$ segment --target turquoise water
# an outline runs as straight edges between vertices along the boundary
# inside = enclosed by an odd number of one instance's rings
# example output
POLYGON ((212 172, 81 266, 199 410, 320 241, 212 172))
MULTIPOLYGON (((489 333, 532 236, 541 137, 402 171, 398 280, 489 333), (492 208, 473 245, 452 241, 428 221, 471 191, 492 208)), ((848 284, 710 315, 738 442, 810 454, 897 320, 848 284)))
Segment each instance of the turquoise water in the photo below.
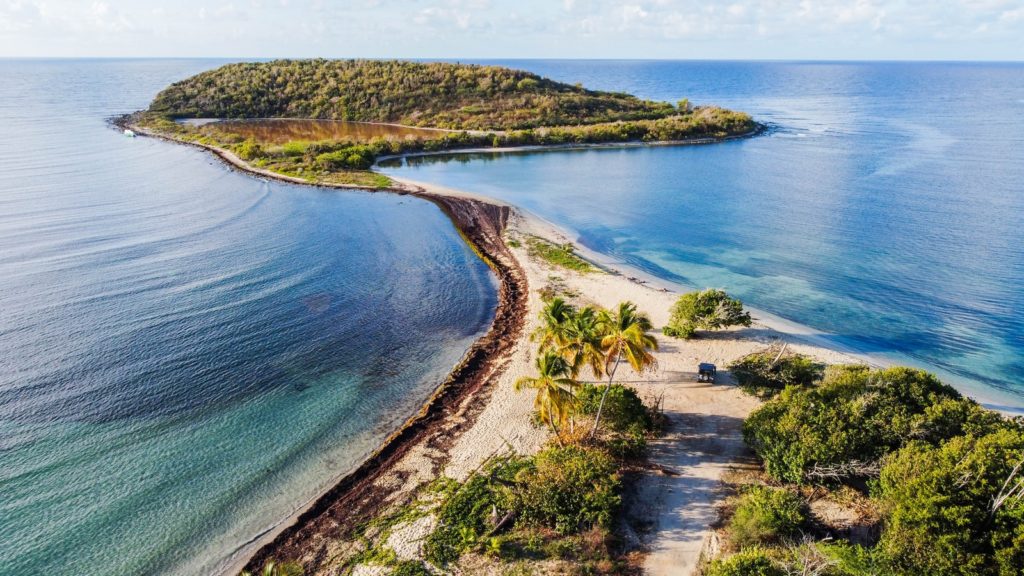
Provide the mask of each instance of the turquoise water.
POLYGON ((246 543, 284 519, 350 469, 420 405, 492 319, 496 295, 492 277, 434 205, 394 195, 331 191, 269 183, 233 172, 201 151, 145 138, 127 139, 104 124, 105 117, 143 107, 166 84, 220 64, 214 61, 7 61, 0 64, 0 271, 0 573, 16 575, 211 574, 246 543))
POLYGON ((722 286, 755 307, 825 332, 834 344, 931 369, 995 408, 1020 411, 1024 399, 1024 64, 551 61, 506 62, 562 81, 671 101, 687 96, 695 103, 714 103, 747 111, 772 128, 766 136, 716 145, 557 152, 460 155, 412 159, 385 172, 498 197, 521 206, 574 233, 582 245, 657 276, 689 287, 722 286))

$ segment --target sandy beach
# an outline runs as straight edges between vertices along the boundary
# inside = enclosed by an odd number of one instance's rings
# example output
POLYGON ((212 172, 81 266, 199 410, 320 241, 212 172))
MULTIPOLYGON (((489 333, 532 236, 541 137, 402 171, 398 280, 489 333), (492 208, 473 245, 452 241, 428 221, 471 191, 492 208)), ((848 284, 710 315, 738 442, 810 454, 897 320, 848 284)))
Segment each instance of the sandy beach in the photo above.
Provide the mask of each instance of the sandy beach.
MULTIPOLYGON (((443 474, 462 481, 496 453, 533 454, 549 440, 549 431, 532 425, 533 396, 513 390, 514 381, 533 372, 535 345, 529 338, 543 304, 539 291, 547 287, 569 295, 575 303, 611 307, 622 301, 633 301, 659 327, 668 322, 669 310, 680 292, 674 287, 583 249, 578 253, 596 265, 597 272, 579 273, 555 267, 530 256, 523 240, 531 235, 557 244, 573 240, 566 232, 527 212, 481 195, 395 178, 397 186, 387 192, 413 195, 429 200, 447 214, 464 237, 493 268, 499 279, 499 305, 492 328, 467 354, 422 410, 391 436, 371 458, 311 505, 238 551, 223 572, 231 575, 245 568, 255 572, 267 559, 295 559, 306 567, 307 574, 329 574, 336 562, 357 552, 361 545, 353 533, 359 525, 411 500, 421 488, 443 474)), ((636 496, 626 514, 651 529, 635 536, 644 551, 644 572, 651 574, 690 574, 696 566, 716 515, 723 472, 750 459, 740 433, 743 418, 759 403, 739 390, 725 371, 714 385, 695 382, 698 362, 712 362, 721 367, 774 341, 788 342, 791 349, 827 363, 864 362, 870 359, 824 346, 812 331, 754 311, 754 325, 681 341, 659 335, 658 370, 641 375, 621 370, 619 380, 635 387, 643 398, 660 398, 668 423, 665 434, 651 443, 649 470, 635 483, 636 496)), ((433 528, 431 516, 394 527, 387 543, 400 558, 420 558, 422 538, 433 528)), ((252 167, 227 150, 197 144, 236 168, 264 177, 300 184, 312 183, 252 167)), ((374 566, 360 566, 356 573, 377 573, 374 566)))

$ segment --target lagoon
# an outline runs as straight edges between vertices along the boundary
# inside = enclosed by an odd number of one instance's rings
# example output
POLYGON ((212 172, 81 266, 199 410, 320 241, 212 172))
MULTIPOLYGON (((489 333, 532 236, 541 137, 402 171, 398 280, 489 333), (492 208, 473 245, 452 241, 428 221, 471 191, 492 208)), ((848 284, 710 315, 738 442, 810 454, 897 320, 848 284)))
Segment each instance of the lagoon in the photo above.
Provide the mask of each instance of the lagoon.
POLYGON ((387 164, 383 172, 496 197, 522 207, 566 229, 586 247, 683 287, 723 287, 755 307, 822 331, 836 345, 929 369, 996 409, 1020 411, 1024 403, 1024 175, 1024 64, 596 61, 525 61, 497 62, 572 83, 670 101, 687 96, 695 104, 712 103, 748 112, 771 127, 767 136, 703 146, 449 155, 419 158, 387 164))

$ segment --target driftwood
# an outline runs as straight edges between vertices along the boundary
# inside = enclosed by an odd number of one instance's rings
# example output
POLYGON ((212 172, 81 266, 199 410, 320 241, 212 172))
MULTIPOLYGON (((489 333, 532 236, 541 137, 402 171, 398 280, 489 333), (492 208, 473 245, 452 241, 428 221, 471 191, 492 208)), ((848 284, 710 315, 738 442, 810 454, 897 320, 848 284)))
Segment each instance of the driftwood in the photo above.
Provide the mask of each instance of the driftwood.
POLYGON ((805 534, 800 542, 789 545, 789 549, 794 561, 791 565, 786 566, 785 571, 788 576, 820 576, 827 574, 838 563, 822 553, 813 537, 805 534))
POLYGON ((816 463, 812 468, 804 473, 804 478, 808 480, 815 480, 817 481, 828 480, 838 481, 853 477, 877 477, 880 473, 881 467, 880 462, 864 462, 853 460, 847 462, 824 466, 816 463))
POLYGON ((1018 477, 1022 467, 1024 460, 1022 460, 1013 469, 1002 486, 999 492, 993 499, 990 509, 990 516, 994 516, 998 509, 1004 505, 1008 500, 1019 501, 1024 497, 1024 477, 1018 477))

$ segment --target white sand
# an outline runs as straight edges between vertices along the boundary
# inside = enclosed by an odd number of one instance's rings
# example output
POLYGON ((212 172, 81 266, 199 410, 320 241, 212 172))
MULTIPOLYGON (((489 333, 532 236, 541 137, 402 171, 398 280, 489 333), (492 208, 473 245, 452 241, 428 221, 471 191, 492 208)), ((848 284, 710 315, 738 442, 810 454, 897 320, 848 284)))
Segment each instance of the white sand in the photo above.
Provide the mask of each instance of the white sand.
MULTIPOLYGON (((778 339, 790 342, 790 349, 829 363, 866 361, 843 352, 811 344, 814 334, 800 327, 757 318, 753 327, 727 331, 685 342, 659 335, 656 371, 640 375, 620 368, 620 380, 636 387, 642 397, 661 396, 670 423, 666 435, 651 444, 651 462, 669 473, 649 474, 638 484, 644 506, 629 513, 654 524, 654 531, 643 539, 650 551, 645 560, 645 569, 649 574, 684 575, 692 573, 715 518, 722 472, 748 457, 740 432, 742 420, 757 404, 757 400, 740 392, 720 370, 718 385, 696 383, 697 362, 712 362, 721 367, 778 339)), ((529 258, 523 241, 520 247, 511 249, 527 273, 530 292, 527 327, 486 408, 450 452, 446 474, 462 480, 492 454, 508 450, 527 455, 538 450, 548 438, 548 431, 534 427, 530 421, 533 397, 531 392, 515 393, 513 383, 519 377, 534 373, 535 344, 527 339, 538 323, 537 317, 543 305, 538 292, 556 276, 559 285, 578 294, 577 303, 612 307, 623 300, 633 301, 659 327, 667 323, 670 308, 679 294, 651 279, 642 284, 642 274, 632 271, 620 273, 612 269, 582 275, 529 258)), ((511 240, 533 234, 557 243, 569 240, 563 232, 538 218, 517 210, 505 237, 511 240)), ((436 193, 474 195, 415 182, 404 182, 436 193)), ((601 258, 584 251, 583 255, 595 261, 601 258)))

